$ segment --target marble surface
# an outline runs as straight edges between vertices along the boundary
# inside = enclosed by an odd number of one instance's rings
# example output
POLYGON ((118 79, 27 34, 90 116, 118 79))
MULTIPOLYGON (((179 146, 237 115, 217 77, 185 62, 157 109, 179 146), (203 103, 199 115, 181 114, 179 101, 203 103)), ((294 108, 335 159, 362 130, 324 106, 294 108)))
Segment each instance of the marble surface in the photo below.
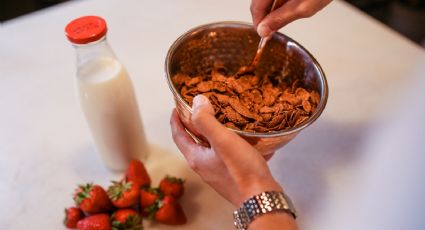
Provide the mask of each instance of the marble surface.
MULTIPOLYGON (((88 1, 74 1, 53 7, 0 24, 0 221, 2 228, 11 230, 18 229, 62 229, 63 208, 72 204, 71 195, 76 184, 93 181, 106 186, 110 180, 120 178, 121 174, 108 171, 95 152, 91 138, 77 101, 75 90, 75 57, 74 50, 65 38, 63 30, 68 21, 77 17, 90 14, 100 15, 107 20, 109 28, 108 39, 116 54, 127 68, 133 80, 151 151, 147 165, 156 184, 165 173, 187 178, 187 193, 183 200, 183 206, 189 218, 188 224, 181 227, 169 227, 146 222, 146 229, 232 229, 232 206, 203 183, 188 167, 172 141, 169 125, 169 117, 174 104, 164 76, 164 59, 169 46, 180 35, 192 27, 212 22, 225 20, 250 21, 249 0, 226 0, 170 0, 162 1, 128 0, 92 0, 88 1)), ((356 173, 362 170, 367 159, 365 145, 368 134, 376 131, 373 124, 382 118, 392 102, 409 90, 416 69, 425 64, 425 51, 383 25, 346 4, 337 0, 311 19, 300 20, 280 30, 304 45, 320 62, 327 75, 330 91, 327 108, 317 122, 302 132, 295 140, 279 151, 269 163, 275 176, 293 198, 300 214, 299 223, 303 229, 316 229, 322 209, 332 210, 334 203, 325 202, 334 197, 344 197, 356 173)))

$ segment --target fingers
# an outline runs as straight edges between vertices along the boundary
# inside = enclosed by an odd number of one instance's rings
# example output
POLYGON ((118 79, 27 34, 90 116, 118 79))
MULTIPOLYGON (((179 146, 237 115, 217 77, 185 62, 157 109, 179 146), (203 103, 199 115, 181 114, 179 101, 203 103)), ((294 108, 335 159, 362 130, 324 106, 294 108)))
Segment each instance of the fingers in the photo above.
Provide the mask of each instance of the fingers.
POLYGON ((250 11, 251 9, 251 14, 254 26, 257 27, 260 22, 267 14, 272 6, 273 0, 252 0, 251 2, 250 11))
POLYGON ((195 142, 191 137, 186 131, 182 123, 179 118, 176 110, 174 110, 171 117, 170 121, 173 139, 178 148, 182 153, 190 165, 192 166, 194 160, 192 154, 192 153, 196 153, 198 151, 202 151, 203 147, 195 143, 195 142))
MULTIPOLYGON (((271 33, 275 32, 289 23, 297 19, 310 17, 330 3, 333 0, 290 0, 285 2, 282 6, 262 18, 257 27, 257 31, 260 36, 263 37, 269 36, 271 33)), ((256 10, 252 10, 253 12, 258 11, 256 10)))
POLYGON ((214 115, 214 110, 208 99, 202 95, 197 95, 193 100, 193 107, 192 122, 196 128, 196 129, 201 135, 205 137, 212 146, 219 145, 225 145, 226 141, 237 138, 241 138, 238 135, 230 131, 217 121, 214 115))
POLYGON ((298 6, 304 2, 301 0, 292 0, 287 2, 279 8, 273 11, 262 19, 257 28, 258 34, 262 37, 268 37, 271 33, 275 32, 284 26, 293 21, 297 19, 302 17, 302 13, 298 6))

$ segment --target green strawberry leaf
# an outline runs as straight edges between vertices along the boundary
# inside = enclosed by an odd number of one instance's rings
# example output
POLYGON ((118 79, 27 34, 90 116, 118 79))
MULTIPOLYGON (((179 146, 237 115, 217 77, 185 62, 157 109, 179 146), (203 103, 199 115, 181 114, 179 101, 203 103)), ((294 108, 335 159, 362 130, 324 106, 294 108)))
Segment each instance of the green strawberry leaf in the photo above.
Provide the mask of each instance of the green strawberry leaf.
POLYGON ((77 206, 85 199, 88 198, 90 198, 90 193, 93 187, 93 183, 88 183, 84 185, 79 185, 78 189, 79 191, 74 198, 74 200, 77 206))
POLYGON ((184 179, 171 176, 167 175, 166 175, 165 179, 170 182, 173 183, 183 184, 185 181, 184 179))
POLYGON ((124 181, 120 182, 115 181, 111 181, 112 183, 113 184, 109 187, 107 192, 110 198, 111 199, 115 201, 119 199, 123 196, 124 192, 126 192, 132 188, 132 182, 128 182, 124 181))

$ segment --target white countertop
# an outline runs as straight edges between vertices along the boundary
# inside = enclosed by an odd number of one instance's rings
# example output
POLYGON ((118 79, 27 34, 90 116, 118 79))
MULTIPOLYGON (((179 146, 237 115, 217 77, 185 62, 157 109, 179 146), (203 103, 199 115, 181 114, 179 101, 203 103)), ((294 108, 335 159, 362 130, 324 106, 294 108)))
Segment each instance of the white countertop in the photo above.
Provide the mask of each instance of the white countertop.
MULTIPOLYGON (((95 152, 91 138, 77 101, 75 89, 75 52, 64 36, 64 27, 70 20, 83 15, 94 14, 105 18, 109 26, 108 39, 117 55, 127 68, 133 80, 146 132, 152 151, 146 164, 153 177, 154 185, 166 173, 187 178, 187 193, 183 199, 183 205, 189 220, 187 225, 180 227, 145 224, 146 229, 232 229, 232 207, 199 179, 188 167, 172 141, 169 125, 169 117, 174 104, 164 76, 164 59, 169 46, 180 35, 192 27, 212 22, 225 20, 250 21, 249 0, 178 0, 154 1, 128 0, 124 1, 102 0, 73 1, 9 21, 0 25, 0 219, 3 229, 28 229, 28 225, 35 229, 62 229, 63 208, 72 204, 71 195, 76 184, 93 181, 105 186, 113 179, 117 179, 122 175, 108 172, 95 152)), ((303 229, 315 229, 319 212, 328 203, 322 202, 336 196, 343 196, 352 177, 364 166, 357 161, 365 151, 362 146, 373 122, 381 117, 393 99, 407 91, 414 71, 425 64, 425 53, 423 49, 343 2, 337 1, 312 18, 295 22, 281 30, 310 50, 325 70, 330 88, 330 94, 327 107, 317 122, 305 130, 292 142, 277 153, 270 163, 274 175, 293 198, 300 214, 299 222, 303 229)))

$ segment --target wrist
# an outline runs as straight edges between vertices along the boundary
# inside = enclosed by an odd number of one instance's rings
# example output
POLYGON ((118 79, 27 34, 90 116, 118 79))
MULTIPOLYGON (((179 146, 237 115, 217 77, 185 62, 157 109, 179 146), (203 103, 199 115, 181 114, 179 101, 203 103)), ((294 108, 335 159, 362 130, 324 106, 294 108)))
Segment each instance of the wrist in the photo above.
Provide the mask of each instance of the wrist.
MULTIPOLYGON (((256 219, 265 216, 272 215, 261 220, 260 218, 254 226, 262 226, 265 220, 271 218, 276 219, 280 222, 286 222, 289 224, 295 224, 296 211, 292 202, 288 196, 282 192, 272 191, 265 191, 255 195, 244 201, 242 205, 233 213, 234 218, 234 222, 236 229, 241 230, 247 230, 251 223, 256 219), (274 213, 282 213, 285 215, 274 215, 274 213)), ((266 228, 269 229, 279 229, 281 228, 266 228)), ((267 224, 267 226, 271 227, 272 226, 267 224)), ((286 225, 287 227, 292 226, 290 225, 286 225)), ((293 229, 292 227, 287 229, 293 229)), ((265 229, 263 228, 257 228, 260 229, 265 229)))
POLYGON ((240 189, 240 199, 239 199, 234 203, 235 207, 240 207, 243 203, 245 201, 254 195, 256 195, 265 191, 270 191, 283 192, 283 188, 273 179, 269 179, 271 180, 264 180, 252 181, 247 184, 242 185, 240 189))

